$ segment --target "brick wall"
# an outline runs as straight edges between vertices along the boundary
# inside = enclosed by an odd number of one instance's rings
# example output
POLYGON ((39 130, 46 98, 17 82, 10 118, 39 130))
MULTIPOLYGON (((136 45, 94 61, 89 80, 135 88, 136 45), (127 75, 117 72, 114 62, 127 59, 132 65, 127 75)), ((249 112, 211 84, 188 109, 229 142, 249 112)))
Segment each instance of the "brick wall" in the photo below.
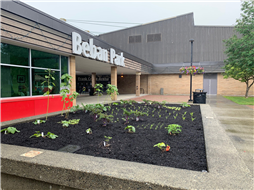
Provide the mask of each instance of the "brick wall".
MULTIPOLYGON (((217 77, 217 94, 220 95, 231 95, 240 96, 244 96, 246 91, 246 84, 237 80, 231 78, 225 79, 223 79, 223 75, 222 74, 218 74, 217 77)), ((254 88, 253 85, 249 91, 249 96, 253 96, 254 94, 254 88)))
MULTIPOLYGON (((118 84, 117 82, 117 85, 119 93, 120 94, 136 94, 136 88, 135 90, 136 84, 136 75, 123 75, 123 77, 122 78, 119 74, 117 77, 118 84)), ((140 80, 140 88, 144 89, 144 94, 147 94, 148 92, 148 75, 142 75, 141 73, 140 80)), ((142 91, 141 89, 140 94, 143 94, 143 90, 142 91)))
MULTIPOLYGON (((148 84, 149 94, 160 94, 160 89, 163 88, 164 90, 164 95, 189 95, 190 91, 190 76, 188 75, 182 75, 182 79, 181 77, 180 79, 178 74, 169 74, 165 75, 149 75, 148 82, 149 80, 148 84)), ((192 77, 192 91, 195 91, 195 89, 203 89, 203 75, 197 75, 192 77)))

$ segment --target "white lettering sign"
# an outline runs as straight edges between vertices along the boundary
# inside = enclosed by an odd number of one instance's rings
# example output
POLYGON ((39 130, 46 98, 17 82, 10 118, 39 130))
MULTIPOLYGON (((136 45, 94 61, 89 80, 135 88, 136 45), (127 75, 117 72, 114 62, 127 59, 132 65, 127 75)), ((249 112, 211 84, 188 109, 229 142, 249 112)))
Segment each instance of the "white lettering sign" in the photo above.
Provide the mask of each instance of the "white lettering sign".
MULTIPOLYGON (((100 48, 102 47, 96 47, 93 43, 93 39, 91 38, 90 37, 89 42, 82 42, 82 38, 81 38, 80 34, 76 33, 77 32, 72 32, 72 50, 73 54, 81 55, 82 53, 82 56, 90 58, 99 60, 100 61, 108 62, 108 54, 109 52, 105 49, 100 48)), ((121 55, 117 55, 114 49, 112 48, 110 48, 110 63, 113 64, 121 66, 125 66, 124 62, 125 58, 124 59, 123 54, 121 51, 121 55)))

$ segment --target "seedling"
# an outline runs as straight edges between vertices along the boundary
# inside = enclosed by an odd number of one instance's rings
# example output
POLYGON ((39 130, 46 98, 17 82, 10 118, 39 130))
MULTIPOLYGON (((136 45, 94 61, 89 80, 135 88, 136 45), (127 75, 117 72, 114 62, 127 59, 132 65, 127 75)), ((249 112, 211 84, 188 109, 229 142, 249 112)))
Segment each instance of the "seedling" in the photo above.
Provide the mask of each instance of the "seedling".
POLYGON ((169 145, 166 146, 164 142, 160 142, 162 143, 155 144, 154 147, 158 147, 161 151, 169 151, 170 147, 169 145), (165 149, 165 147, 166 147, 166 148, 165 149))
POLYGON ((154 124, 151 124, 150 128, 151 130, 154 124))
POLYGON ((183 127, 177 124, 171 124, 166 127, 164 128, 167 129, 168 133, 168 134, 172 135, 170 134, 177 134, 181 132, 181 128, 183 127))
POLYGON ((178 115, 177 113, 174 117, 173 115, 174 119, 176 119, 178 115))
POLYGON ((190 114, 192 118, 194 113, 192 111, 190 114))
POLYGON ((191 116, 191 120, 193 121, 197 118, 192 118, 191 116))
POLYGON ((33 122, 35 125, 47 122, 44 120, 37 120, 33 122))
POLYGON ((124 106, 125 109, 126 106, 129 102, 126 100, 120 100, 120 104, 124 106))
POLYGON ((95 121, 102 120, 103 122, 103 123, 104 128, 107 124, 108 123, 112 122, 113 121, 112 117, 113 119, 113 115, 109 115, 101 113, 98 113, 98 119, 95 121))
POLYGON ((136 110, 136 111, 131 112, 136 116, 136 121, 142 120, 140 118, 140 116, 142 116, 147 115, 148 117, 148 114, 144 112, 141 112, 136 110))
POLYGON ((131 133, 135 133, 135 127, 130 125, 126 127, 125 130, 128 129, 128 132, 131 133))
POLYGON ((92 110, 91 111, 90 116, 91 114, 94 120, 95 122, 98 116, 98 114, 102 113, 102 110, 95 107, 94 107, 90 109, 92 110))
POLYGON ((112 137, 108 136, 104 136, 105 140, 104 141, 104 146, 110 146, 110 144, 108 144, 110 139, 112 139, 112 137))
POLYGON ((142 99, 142 100, 145 104, 146 105, 150 105, 151 103, 151 101, 150 100, 142 99))
POLYGON ((190 105, 185 102, 184 101, 181 105, 182 108, 191 107, 190 105))
POLYGON ((157 130, 160 124, 160 121, 157 126, 156 125, 155 130, 157 130))
POLYGON ((0 131, 5 133, 5 134, 9 133, 14 134, 16 132, 21 132, 14 127, 9 127, 4 129, 3 129, 0 131))
POLYGON ((86 113, 92 109, 94 107, 96 106, 93 104, 89 104, 85 105, 82 103, 81 102, 82 108, 82 110, 86 113))
POLYGON ((70 110, 70 112, 75 113, 80 110, 82 109, 84 108, 82 108, 78 105, 76 106, 72 106, 70 110))
POLYGON ((37 132, 31 136, 30 135, 30 139, 32 137, 43 137, 43 138, 47 137, 51 139, 54 139, 58 137, 58 136, 53 133, 49 132, 48 131, 47 135, 44 135, 44 133, 39 131, 35 131, 37 132))
POLYGON ((92 134, 92 132, 91 128, 88 128, 86 131, 87 134, 92 134))
POLYGON ((129 116, 134 112, 132 111, 127 111, 127 110, 123 108, 123 113, 125 116, 125 118, 121 118, 126 122, 123 124, 127 124, 129 121, 129 116))
POLYGON ((113 102, 115 103, 112 103, 112 105, 116 105, 117 107, 118 103, 117 102, 113 102))
POLYGON ((160 129, 163 127, 164 123, 162 123, 162 126, 161 124, 160 129))
POLYGON ((102 94, 103 90, 102 91, 103 87, 103 84, 99 83, 97 83, 97 85, 96 83, 94 87, 95 91, 94 94, 97 94, 98 98, 98 103, 99 101, 99 96, 100 96, 104 95, 102 94))
POLYGON ((63 127, 68 127, 70 125, 74 125, 79 123, 80 119, 72 119, 74 120, 70 120, 68 121, 64 120, 57 123, 61 123, 63 127))

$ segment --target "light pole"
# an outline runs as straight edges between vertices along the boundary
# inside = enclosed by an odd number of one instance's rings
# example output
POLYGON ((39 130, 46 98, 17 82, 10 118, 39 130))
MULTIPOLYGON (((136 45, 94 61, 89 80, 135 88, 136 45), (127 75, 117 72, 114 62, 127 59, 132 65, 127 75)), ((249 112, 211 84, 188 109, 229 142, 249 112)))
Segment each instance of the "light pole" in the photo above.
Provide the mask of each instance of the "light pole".
MULTIPOLYGON (((192 74, 190 74, 190 97, 189 102, 190 102, 194 101, 192 99, 192 74)), ((193 45, 194 39, 190 39, 189 42, 191 42, 191 65, 192 67, 193 55, 193 45)))

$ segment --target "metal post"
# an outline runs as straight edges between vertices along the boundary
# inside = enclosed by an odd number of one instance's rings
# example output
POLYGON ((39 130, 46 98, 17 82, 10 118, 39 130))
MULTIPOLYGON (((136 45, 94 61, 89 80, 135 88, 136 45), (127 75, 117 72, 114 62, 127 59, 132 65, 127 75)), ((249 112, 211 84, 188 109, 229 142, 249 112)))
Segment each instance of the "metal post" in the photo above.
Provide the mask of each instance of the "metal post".
MULTIPOLYGON (((192 99, 192 76, 190 73, 190 97, 189 102, 190 102, 194 101, 192 99)), ((189 41, 191 42, 191 65, 192 67, 193 57, 193 45, 194 39, 190 39, 189 41)))

